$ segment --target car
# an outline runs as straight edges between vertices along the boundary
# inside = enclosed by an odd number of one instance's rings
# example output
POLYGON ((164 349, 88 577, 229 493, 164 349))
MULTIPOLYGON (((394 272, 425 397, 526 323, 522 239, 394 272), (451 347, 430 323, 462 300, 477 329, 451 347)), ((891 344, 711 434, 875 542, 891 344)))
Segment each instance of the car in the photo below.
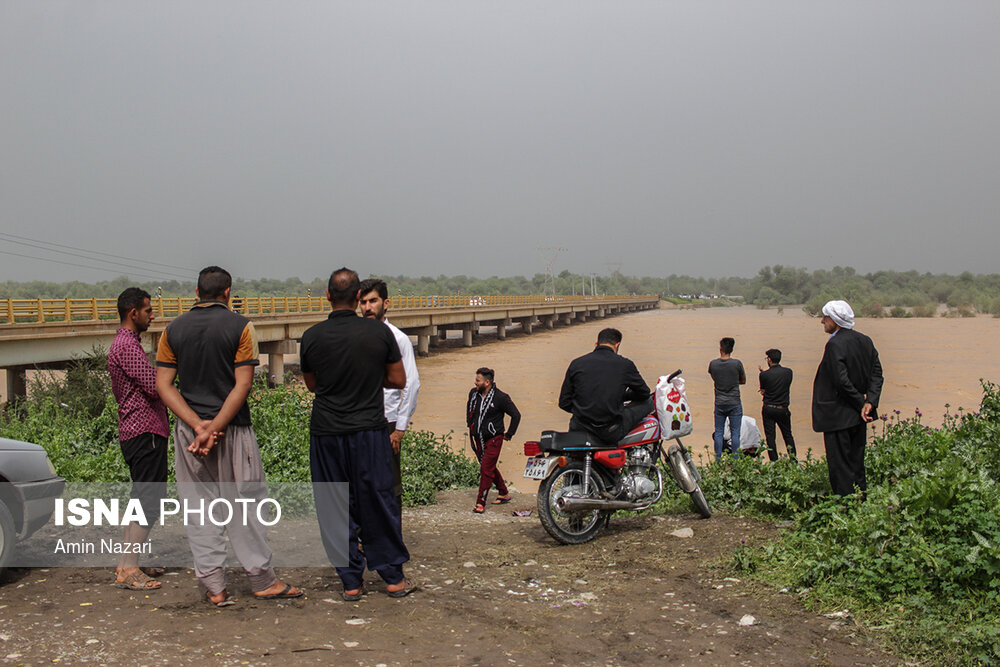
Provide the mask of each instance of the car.
POLYGON ((0 437, 0 572, 9 563, 17 543, 27 538, 47 523, 54 510, 54 499, 61 495, 65 487, 65 479, 57 475, 55 469, 42 446, 0 437))

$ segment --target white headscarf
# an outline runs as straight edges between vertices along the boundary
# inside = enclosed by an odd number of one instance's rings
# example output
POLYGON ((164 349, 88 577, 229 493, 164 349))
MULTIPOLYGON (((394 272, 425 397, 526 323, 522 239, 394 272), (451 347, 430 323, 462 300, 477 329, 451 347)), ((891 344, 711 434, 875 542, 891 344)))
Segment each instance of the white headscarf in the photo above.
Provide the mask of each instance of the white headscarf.
POLYGON ((840 300, 832 300, 825 304, 822 310, 823 314, 831 318, 840 327, 846 329, 854 329, 854 313, 851 307, 846 301, 840 300))

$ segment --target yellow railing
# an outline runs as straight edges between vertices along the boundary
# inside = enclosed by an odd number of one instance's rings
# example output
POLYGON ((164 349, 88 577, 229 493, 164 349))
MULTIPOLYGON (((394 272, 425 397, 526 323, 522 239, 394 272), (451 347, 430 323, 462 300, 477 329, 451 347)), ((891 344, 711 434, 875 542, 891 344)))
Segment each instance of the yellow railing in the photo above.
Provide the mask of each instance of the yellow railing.
MULTIPOLYGON (((118 320, 116 300, 108 298, 70 299, 40 299, 0 299, 0 324, 112 320, 118 320)), ((435 308, 443 308, 546 304, 554 302, 568 302, 619 301, 635 297, 607 296, 603 297, 539 296, 393 296, 390 302, 393 310, 435 308)), ((329 311, 329 302, 323 297, 288 297, 232 297, 231 305, 235 311, 250 316, 329 311)), ((171 318, 189 310, 197 300, 193 298, 153 298, 152 305, 158 318, 171 318)))

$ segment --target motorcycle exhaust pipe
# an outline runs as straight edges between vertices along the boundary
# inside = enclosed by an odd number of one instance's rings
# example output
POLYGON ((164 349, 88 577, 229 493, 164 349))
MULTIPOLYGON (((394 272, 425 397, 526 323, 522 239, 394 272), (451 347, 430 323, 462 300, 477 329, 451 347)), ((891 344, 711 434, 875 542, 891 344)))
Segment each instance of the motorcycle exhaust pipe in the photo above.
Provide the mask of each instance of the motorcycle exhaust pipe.
POLYGON ((641 503, 617 500, 606 500, 586 498, 561 497, 556 500, 555 505, 559 511, 568 513, 598 510, 631 510, 647 507, 651 504, 648 502, 641 503))

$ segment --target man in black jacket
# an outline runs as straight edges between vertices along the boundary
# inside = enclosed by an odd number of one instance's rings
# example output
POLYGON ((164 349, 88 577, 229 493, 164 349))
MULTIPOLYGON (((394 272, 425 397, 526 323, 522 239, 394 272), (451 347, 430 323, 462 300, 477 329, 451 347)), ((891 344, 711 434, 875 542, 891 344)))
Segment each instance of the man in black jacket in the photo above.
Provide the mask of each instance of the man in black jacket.
POLYGON ((854 312, 845 301, 830 301, 823 308, 822 322, 826 333, 830 334, 814 383, 812 410, 813 429, 823 433, 831 485, 834 493, 840 495, 850 495, 857 489, 864 493, 866 486, 864 459, 867 423, 875 419, 883 382, 882 370, 877 351, 870 338, 854 330, 854 312))
POLYGON ((618 354, 623 334, 616 329, 606 328, 600 332, 593 352, 573 360, 567 370, 559 398, 559 407, 573 415, 569 427, 571 431, 588 431, 608 444, 616 443, 654 409, 651 392, 632 361, 618 354))
POLYGON ((470 430, 471 444, 480 464, 480 485, 474 512, 483 514, 489 489, 495 485, 499 496, 492 504, 504 504, 510 502, 511 498, 506 483, 497 467, 498 460, 504 440, 510 440, 515 433, 520 421, 520 413, 508 394, 498 389, 494 383, 495 374, 491 368, 482 367, 477 370, 474 385, 470 391, 467 406, 467 425, 470 430), (505 431, 504 423, 504 414, 510 416, 509 428, 505 431))
POLYGON ((763 397, 762 418, 765 438, 770 461, 776 461, 778 457, 776 445, 776 425, 780 430, 790 459, 796 460, 795 445, 791 430, 790 399, 790 388, 793 378, 792 369, 781 366, 782 353, 779 349, 772 348, 765 352, 768 369, 757 366, 760 372, 759 377, 760 393, 763 397))

